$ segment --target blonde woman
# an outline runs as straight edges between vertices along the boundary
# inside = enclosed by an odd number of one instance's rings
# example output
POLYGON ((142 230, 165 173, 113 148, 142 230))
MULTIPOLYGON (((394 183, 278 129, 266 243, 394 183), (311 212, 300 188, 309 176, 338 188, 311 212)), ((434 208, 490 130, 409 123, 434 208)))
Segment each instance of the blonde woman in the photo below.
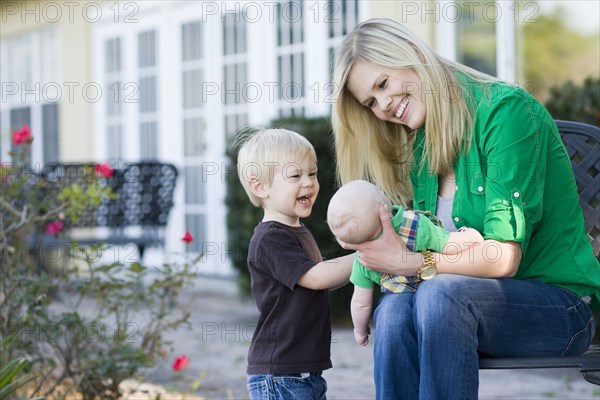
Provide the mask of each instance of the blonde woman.
POLYGON ((361 263, 374 271, 405 276, 421 275, 423 281, 416 292, 384 295, 375 313, 375 379, 377 399, 475 399, 478 395, 478 356, 555 356, 581 354, 589 345, 594 329, 589 304, 600 305, 600 266, 594 256, 586 234, 571 165, 553 119, 539 102, 525 91, 439 56, 403 25, 388 19, 372 19, 359 24, 343 41, 337 55, 334 74, 337 96, 332 113, 339 182, 343 183, 362 178, 374 182, 395 203, 436 214, 450 232, 466 226, 477 229, 486 240, 473 246, 471 251, 450 257, 428 252, 411 253, 391 225, 389 212, 380 208, 383 233, 377 240, 343 247, 358 250, 361 263))

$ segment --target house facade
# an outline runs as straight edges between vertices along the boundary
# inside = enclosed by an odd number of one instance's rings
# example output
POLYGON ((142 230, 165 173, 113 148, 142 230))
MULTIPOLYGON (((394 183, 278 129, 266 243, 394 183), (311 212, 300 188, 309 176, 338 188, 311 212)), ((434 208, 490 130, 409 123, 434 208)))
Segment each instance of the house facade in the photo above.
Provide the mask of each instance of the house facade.
POLYGON ((207 274, 233 274, 228 258, 235 249, 227 246, 225 195, 225 178, 234 173, 224 154, 236 131, 247 126, 265 126, 275 118, 290 116, 321 116, 329 114, 331 103, 331 65, 336 46, 357 22, 373 17, 391 17, 407 25, 447 58, 465 62, 512 82, 519 82, 518 25, 542 15, 538 2, 372 1, 345 0, 223 1, 122 1, 2 1, 0 7, 2 28, 0 46, 1 101, 0 108, 0 158, 5 160, 10 149, 10 131, 29 123, 34 133, 33 164, 39 166, 51 161, 97 161, 115 165, 140 160, 158 160, 175 164, 180 174, 166 237, 166 252, 148 249, 145 262, 160 263, 171 253, 183 251, 182 234, 188 229, 195 237, 190 250, 205 253, 200 269, 207 274), (471 36, 487 41, 472 51, 471 36))

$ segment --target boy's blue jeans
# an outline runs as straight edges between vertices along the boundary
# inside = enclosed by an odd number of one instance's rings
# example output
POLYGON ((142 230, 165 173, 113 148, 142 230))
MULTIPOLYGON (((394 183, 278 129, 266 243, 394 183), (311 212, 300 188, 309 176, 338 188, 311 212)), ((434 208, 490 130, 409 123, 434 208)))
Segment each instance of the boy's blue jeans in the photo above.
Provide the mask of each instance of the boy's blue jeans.
POLYGON ((312 372, 314 373, 290 374, 266 374, 248 375, 247 386, 249 394, 251 400, 326 400, 327 385, 325 380, 322 376, 321 372, 312 372))
POLYGON ((588 305, 570 291, 534 280, 486 279, 446 274, 441 274, 428 281, 422 282, 415 293, 385 294, 375 312, 375 342, 374 347, 376 399, 458 399, 462 400, 477 399, 479 382, 478 353, 490 356, 519 357, 580 355, 587 349, 594 333, 593 319, 588 305))

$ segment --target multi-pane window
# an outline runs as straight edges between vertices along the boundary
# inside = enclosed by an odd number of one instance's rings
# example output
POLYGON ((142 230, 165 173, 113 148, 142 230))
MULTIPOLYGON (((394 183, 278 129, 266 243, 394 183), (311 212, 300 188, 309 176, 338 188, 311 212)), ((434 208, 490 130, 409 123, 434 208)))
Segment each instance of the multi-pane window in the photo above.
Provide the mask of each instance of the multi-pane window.
POLYGON ((194 252, 199 253, 203 251, 203 244, 207 242, 206 227, 206 216, 202 214, 192 214, 188 213, 185 217, 185 226, 187 231, 193 232, 194 240, 186 246, 187 250, 194 252))
POLYGON ((59 161, 59 138, 58 131, 59 127, 58 114, 58 103, 48 103, 42 105, 42 124, 44 128, 44 136, 43 157, 44 163, 59 161))
POLYGON ((244 86, 248 83, 247 74, 247 61, 237 62, 233 61, 224 65, 224 77, 225 79, 224 84, 223 97, 225 105, 238 104, 244 102, 243 93, 244 95, 244 86))
POLYGON ((113 161, 123 160, 123 130, 122 125, 118 124, 113 124, 115 125, 108 124, 106 128, 107 154, 107 159, 113 161))
POLYGON ((121 38, 113 38, 115 39, 110 39, 105 42, 105 73, 110 74, 120 72, 122 67, 121 50, 121 38))
POLYGON ((192 157, 204 154, 206 150, 206 140, 204 136, 204 119, 200 116, 195 118, 186 118, 183 123, 184 141, 184 156, 188 157, 192 157))
POLYGON ((303 1, 299 0, 290 0, 286 1, 282 1, 275 6, 275 11, 277 27, 277 46, 286 46, 292 44, 302 43, 304 41, 303 20, 303 1))
POLYGON ((237 113, 230 113, 225 115, 224 123, 224 127, 226 135, 226 140, 230 141, 234 138, 236 133, 243 128, 248 126, 248 116, 247 112, 241 112, 237 113))
POLYGON ((185 153, 186 157, 199 157, 203 155, 206 149, 204 134, 204 118, 203 95, 202 85, 204 77, 203 62, 202 29, 201 21, 195 21, 186 23, 181 26, 181 38, 182 70, 181 74, 182 84, 183 126, 185 153))
POLYGON ((206 219, 207 185, 203 177, 203 167, 206 155, 207 145, 205 134, 205 108, 203 96, 203 84, 205 77, 203 38, 203 28, 200 20, 195 20, 181 25, 181 80, 183 131, 184 162, 183 175, 185 214, 185 228, 194 234, 195 240, 187 246, 189 250, 195 252, 201 252, 203 244, 206 240, 206 219))
POLYGON ((201 21, 194 21, 192 22, 183 24, 181 28, 182 38, 182 61, 185 62, 197 60, 202 60, 203 48, 201 39, 202 27, 201 21))
POLYGON ((182 71, 182 80, 184 84, 182 89, 183 95, 183 107, 185 110, 202 109, 202 90, 201 90, 203 79, 203 71, 199 68, 190 68, 192 69, 182 71))
POLYGON ((245 96, 248 83, 248 65, 247 42, 246 37, 247 23, 246 18, 239 14, 231 14, 224 14, 223 43, 223 76, 224 80, 222 88, 222 98, 224 105, 224 128, 226 136, 226 140, 230 141, 240 129, 247 125, 248 121, 247 100, 245 96))
POLYGON ((289 0, 276 4, 277 54, 277 68, 279 88, 278 87, 279 116, 283 117, 299 115, 304 115, 304 107, 303 103, 305 92, 304 88, 305 82, 304 59, 304 29, 303 2, 299 0, 289 0))
POLYGON ((20 35, 22 36, 14 37, 7 41, 8 53, 8 60, 10 77, 9 82, 16 82, 24 84, 26 88, 33 88, 33 69, 35 64, 33 63, 34 53, 32 36, 28 35, 20 35))
POLYGON ((58 51, 58 36, 55 28, 47 28, 20 35, 3 37, 0 42, 1 66, 1 78, 3 90, 3 97, 0 107, 3 134, 0 139, 1 157, 8 157, 8 152, 13 149, 9 135, 4 135, 4 130, 13 131, 24 125, 30 126, 36 139, 33 143, 32 150, 32 161, 42 163, 57 160, 59 156, 58 117, 58 103, 66 90, 60 86, 58 72, 60 68, 59 61, 56 55, 58 51))
POLYGON ((246 33, 247 29, 247 21, 238 14, 233 14, 230 13, 223 15, 223 30, 224 48, 223 55, 246 53, 247 49, 246 33))
POLYGON ((138 33, 138 55, 139 91, 139 111, 140 155, 141 159, 156 159, 158 156, 158 88, 157 65, 157 34, 155 30, 138 33))
POLYGON ((188 204, 205 204, 206 201, 205 188, 203 176, 204 176, 202 163, 201 165, 186 166, 184 175, 185 195, 185 202, 188 204))
MULTIPOLYGON (((26 125, 31 126, 31 107, 27 106, 28 107, 12 108, 10 111, 10 130, 11 132, 20 128, 21 126, 26 125)), ((16 153, 19 151, 20 147, 16 145, 11 140, 12 151, 16 153)))
POLYGON ((278 68, 279 82, 281 85, 281 89, 279 92, 279 99, 282 99, 287 102, 296 102, 305 95, 304 88, 304 53, 302 52, 282 55, 278 57, 278 68))
POLYGON ((358 21, 358 15, 359 5, 357 0, 328 0, 327 4, 324 8, 325 14, 325 20, 328 24, 328 34, 330 38, 344 36, 354 28, 358 21))
MULTIPOLYGON (((328 45, 329 71, 329 83, 333 82, 333 67, 335 59, 335 50, 345 35, 349 33, 355 27, 358 22, 359 16, 359 4, 358 0, 328 0, 326 7, 326 14, 325 21, 328 25, 329 47, 328 45)), ((330 95, 333 91, 333 84, 328 84, 325 88, 330 95)))
POLYGON ((140 122, 140 151, 142 159, 148 159, 155 158, 158 153, 157 144, 157 123, 153 121, 149 122, 140 122))
POLYGON ((122 57, 121 38, 113 38, 105 41, 104 46, 104 71, 106 79, 106 96, 104 96, 105 102, 106 124, 107 156, 108 160, 115 161, 123 160, 123 142, 122 95, 122 57))

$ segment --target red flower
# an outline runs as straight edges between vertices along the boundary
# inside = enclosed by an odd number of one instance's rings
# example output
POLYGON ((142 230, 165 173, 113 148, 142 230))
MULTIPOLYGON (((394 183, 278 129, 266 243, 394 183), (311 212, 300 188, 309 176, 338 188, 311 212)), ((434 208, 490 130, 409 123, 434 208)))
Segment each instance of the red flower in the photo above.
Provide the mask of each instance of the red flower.
POLYGON ((28 125, 23 125, 21 128, 13 132, 12 135, 13 143, 17 145, 18 145, 25 142, 26 143, 30 143, 32 142, 32 138, 31 131, 28 125))
POLYGON ((110 167, 111 166, 107 163, 103 163, 95 166, 95 172, 105 177, 105 178, 109 178, 113 175, 114 171, 114 169, 110 167))
POLYGON ((185 242, 187 244, 191 243, 193 240, 193 238, 192 234, 188 231, 186 231, 184 236, 181 240, 185 242))
POLYGON ((45 232, 52 235, 56 235, 60 233, 63 229, 64 225, 64 222, 59 220, 55 220, 47 225, 45 232))
POLYGON ((174 361, 172 367, 174 371, 180 371, 186 368, 188 365, 190 361, 188 357, 184 355, 179 355, 174 361))

